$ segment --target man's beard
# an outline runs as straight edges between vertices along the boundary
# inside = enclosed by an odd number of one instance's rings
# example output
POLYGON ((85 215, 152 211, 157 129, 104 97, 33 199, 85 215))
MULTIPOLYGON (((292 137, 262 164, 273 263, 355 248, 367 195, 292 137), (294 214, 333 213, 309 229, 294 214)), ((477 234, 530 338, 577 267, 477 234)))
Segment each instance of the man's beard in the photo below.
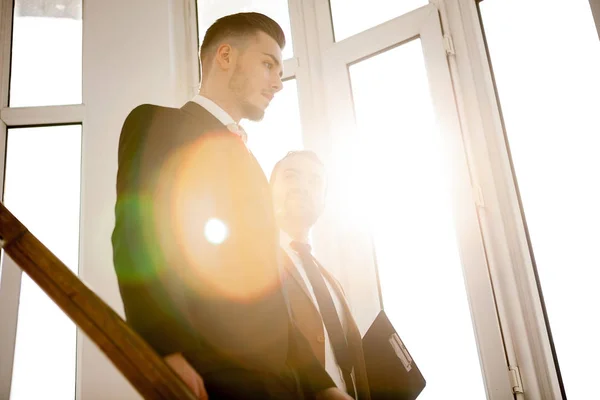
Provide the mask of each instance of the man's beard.
POLYGON ((306 200, 294 200, 296 201, 300 201, 305 205, 303 206, 293 205, 294 201, 293 196, 288 195, 286 198, 284 208, 284 212, 289 220, 294 221, 296 225, 311 227, 315 223, 318 218, 316 211, 313 207, 307 205, 306 200))
POLYGON ((242 113, 242 117, 254 121, 261 121, 264 117, 265 111, 259 107, 252 104, 245 99, 245 95, 248 91, 248 80, 238 65, 234 71, 233 75, 229 83, 229 89, 235 94, 239 101, 239 105, 242 113))
POLYGON ((244 113, 244 118, 257 122, 262 120, 264 117, 265 111, 260 108, 255 106, 244 100, 242 100, 241 105, 243 115, 244 113))

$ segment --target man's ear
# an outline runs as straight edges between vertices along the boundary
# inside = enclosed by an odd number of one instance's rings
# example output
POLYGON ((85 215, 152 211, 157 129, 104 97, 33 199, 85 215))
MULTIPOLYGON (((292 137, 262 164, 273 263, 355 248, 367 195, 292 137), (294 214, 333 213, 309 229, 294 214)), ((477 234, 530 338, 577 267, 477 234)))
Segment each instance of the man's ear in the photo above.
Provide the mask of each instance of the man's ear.
POLYGON ((235 56, 233 47, 229 44, 221 44, 216 51, 216 62, 219 67, 223 70, 228 70, 233 66, 235 56))

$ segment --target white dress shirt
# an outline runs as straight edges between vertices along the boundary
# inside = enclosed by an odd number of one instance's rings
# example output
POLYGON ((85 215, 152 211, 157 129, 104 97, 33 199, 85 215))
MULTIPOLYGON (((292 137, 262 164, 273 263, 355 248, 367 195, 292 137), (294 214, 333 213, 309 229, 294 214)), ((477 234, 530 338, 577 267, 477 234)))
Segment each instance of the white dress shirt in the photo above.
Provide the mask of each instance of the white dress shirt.
POLYGON ((247 136, 245 132, 238 123, 237 124, 229 114, 213 101, 202 95, 198 94, 191 100, 205 108, 209 112, 231 131, 241 136, 245 144, 247 143, 247 136))
MULTIPOLYGON (((337 363, 331 342, 327 333, 325 326, 323 325, 325 340, 325 368, 338 388, 346 392, 346 385, 343 378, 342 372, 337 363)), ((292 239, 286 232, 280 230, 280 244, 293 262, 310 293, 314 304, 317 309, 319 308, 314 291, 302 264, 300 257, 290 246, 292 239)), ((323 277, 334 302, 335 307, 345 333, 347 333, 347 323, 341 301, 338 297, 327 278, 323 277)))

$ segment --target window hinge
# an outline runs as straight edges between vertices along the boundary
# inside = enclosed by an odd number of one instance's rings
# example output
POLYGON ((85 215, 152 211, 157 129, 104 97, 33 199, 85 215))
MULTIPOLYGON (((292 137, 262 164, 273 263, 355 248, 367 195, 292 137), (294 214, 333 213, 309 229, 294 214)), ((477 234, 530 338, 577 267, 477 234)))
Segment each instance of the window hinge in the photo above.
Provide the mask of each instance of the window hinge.
POLYGON ((455 49, 452 37, 448 34, 443 35, 443 41, 445 50, 447 55, 449 56, 451 55, 455 55, 455 49))
POLYGON ((474 201, 477 207, 484 208, 485 204, 483 194, 481 188, 478 186, 473 186, 472 188, 474 201))
POLYGON ((509 371, 512 389, 514 394, 524 394, 520 371, 518 366, 509 366, 509 371))

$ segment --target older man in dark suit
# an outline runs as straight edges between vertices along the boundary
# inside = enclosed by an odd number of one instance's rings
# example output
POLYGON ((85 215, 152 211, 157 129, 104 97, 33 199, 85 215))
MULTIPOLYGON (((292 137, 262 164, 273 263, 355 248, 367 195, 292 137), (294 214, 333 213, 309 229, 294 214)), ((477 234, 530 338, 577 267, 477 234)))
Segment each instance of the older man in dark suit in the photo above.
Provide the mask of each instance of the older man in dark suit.
POLYGON ((276 218, 281 229, 280 242, 282 249, 282 263, 286 273, 284 283, 291 307, 293 318, 299 329, 309 342, 313 352, 339 388, 358 400, 370 400, 370 393, 363 352, 361 335, 353 317, 340 284, 329 271, 320 264, 312 254, 309 238, 310 231, 323 211, 325 203, 326 181, 324 165, 313 151, 304 150, 291 152, 276 164, 271 175, 271 182, 276 218))

